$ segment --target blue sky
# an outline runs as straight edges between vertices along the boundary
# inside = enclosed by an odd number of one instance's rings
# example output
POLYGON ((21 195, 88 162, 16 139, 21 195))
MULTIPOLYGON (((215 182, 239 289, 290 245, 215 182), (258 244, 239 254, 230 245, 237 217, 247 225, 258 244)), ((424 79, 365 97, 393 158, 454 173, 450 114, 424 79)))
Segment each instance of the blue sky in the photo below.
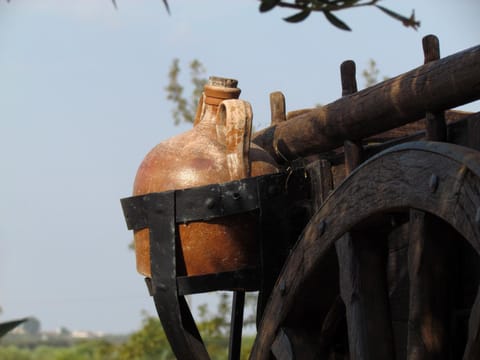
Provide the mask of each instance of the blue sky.
MULTIPOLYGON (((3 309, 2 320, 34 314, 47 330, 63 326, 73 329, 86 329, 122 333, 135 330, 140 326, 142 310, 155 313, 141 276, 135 272, 134 255, 127 247, 132 237, 125 227, 119 199, 130 195, 136 170, 144 155, 158 142, 187 129, 188 125, 174 126, 164 89, 171 60, 178 57, 185 68, 192 59, 200 59, 210 74, 237 78, 244 98, 252 103, 257 129, 266 126, 269 120, 268 94, 279 89, 285 93, 289 111, 335 100, 340 95, 339 64, 346 59, 354 59, 360 71, 373 57, 384 75, 395 76, 423 63, 421 37, 432 32, 440 37, 442 57, 480 43, 479 5, 477 0, 385 0, 383 4, 408 16, 414 7, 422 25, 418 31, 410 30, 376 10, 359 9, 337 14, 355 30, 346 33, 329 25, 321 14, 314 14, 303 23, 294 25, 280 20, 292 12, 279 10, 259 15, 257 1, 170 0, 172 15, 168 16, 160 0, 118 0, 117 12, 109 0, 12 0, 9 4, 0 0, 0 164, 2 171, 0 186, 0 302, 3 309)), ((211 301, 211 297, 202 296, 198 301, 211 301)), ((182 79, 188 79, 186 70, 182 79)))

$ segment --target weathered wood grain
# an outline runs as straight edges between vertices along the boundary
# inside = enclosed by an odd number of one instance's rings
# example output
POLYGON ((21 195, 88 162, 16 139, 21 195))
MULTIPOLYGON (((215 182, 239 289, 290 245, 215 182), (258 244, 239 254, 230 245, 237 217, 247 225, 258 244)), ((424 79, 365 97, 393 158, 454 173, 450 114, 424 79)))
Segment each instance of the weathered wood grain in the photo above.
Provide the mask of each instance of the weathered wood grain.
MULTIPOLYGON (((322 267, 325 257, 329 254, 336 240, 346 233, 357 228, 367 220, 390 211, 398 213, 413 208, 429 213, 451 225, 461 236, 467 240, 476 252, 480 252, 480 227, 475 219, 480 205, 480 155, 475 151, 449 144, 420 142, 397 146, 365 162, 332 192, 318 212, 313 217, 289 257, 278 279, 266 308, 251 355, 251 359, 268 359, 271 347, 277 332, 294 308, 302 307, 302 298, 298 296, 302 291, 304 284, 303 280, 322 267), (432 174, 439 174, 438 185, 435 192, 431 192, 430 181, 432 174)), ((478 332, 479 322, 474 322, 471 333, 478 332)))
POLYGON ((414 209, 410 211, 408 264, 410 283, 410 298, 408 328, 407 360, 418 360, 449 359, 449 320, 451 312, 450 291, 451 286, 450 282, 452 269, 449 265, 449 247, 448 231, 437 219, 423 211, 414 209))
POLYGON ((270 98, 271 120, 271 124, 274 125, 286 121, 286 111, 285 98, 283 93, 279 92, 274 92, 270 94, 270 98))
MULTIPOLYGON (((443 110, 438 112, 427 112, 425 117, 426 123, 426 136, 427 140, 438 141, 445 141, 447 137, 447 131, 446 122, 443 110)), ((433 35, 426 35, 422 40, 423 49, 424 53, 424 62, 425 64, 436 61, 440 59, 440 50, 439 41, 437 37, 433 35)))
POLYGON ((317 108, 295 117, 295 121, 289 121, 269 127, 256 133, 252 139, 255 143, 265 149, 280 162, 330 150, 340 146, 345 139, 355 140, 364 138, 423 118, 426 111, 437 112, 456 107, 480 98, 480 45, 434 62, 430 63, 366 89, 342 98, 321 108, 317 108))
MULTIPOLYGON (((348 333, 349 348, 352 360, 361 359, 385 359, 394 357, 392 327, 391 327, 386 276, 387 244, 379 235, 371 232, 349 232, 336 242, 336 247, 340 271, 340 294, 345 304, 348 333)), ((353 141, 348 140, 344 141, 345 169, 347 176, 362 162, 363 149, 360 141, 353 141)), ((346 60, 341 66, 342 90, 342 95, 346 96, 358 91, 355 76, 355 62, 346 60)))
POLYGON ((394 353, 391 320, 388 298, 388 290, 386 278, 386 267, 387 243, 379 234, 363 232, 349 232, 337 241, 337 251, 340 269, 340 292, 346 308, 350 356, 350 360, 365 359, 395 359, 394 353))

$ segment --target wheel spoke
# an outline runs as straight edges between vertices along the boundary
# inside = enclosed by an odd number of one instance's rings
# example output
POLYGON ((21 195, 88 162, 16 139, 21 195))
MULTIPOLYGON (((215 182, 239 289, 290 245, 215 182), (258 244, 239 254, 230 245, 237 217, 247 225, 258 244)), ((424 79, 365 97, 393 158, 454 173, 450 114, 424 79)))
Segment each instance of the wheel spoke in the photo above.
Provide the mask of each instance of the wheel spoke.
POLYGON ((408 327, 407 356, 409 360, 447 359, 449 355, 448 340, 448 325, 450 309, 449 288, 449 274, 451 270, 448 265, 448 243, 445 239, 445 230, 434 217, 418 210, 410 210, 410 217, 408 266, 410 281, 410 297, 408 327))
POLYGON ((386 245, 382 238, 375 234, 348 233, 336 243, 340 265, 340 292, 346 307, 346 313, 348 328, 349 347, 351 359, 394 359, 393 338, 386 277, 386 245))

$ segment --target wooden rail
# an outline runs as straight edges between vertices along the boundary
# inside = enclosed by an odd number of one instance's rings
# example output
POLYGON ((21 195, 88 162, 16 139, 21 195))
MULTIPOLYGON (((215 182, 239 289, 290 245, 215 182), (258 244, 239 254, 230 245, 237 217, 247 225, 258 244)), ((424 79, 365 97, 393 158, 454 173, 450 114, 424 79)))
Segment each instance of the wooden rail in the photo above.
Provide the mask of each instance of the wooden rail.
POLYGON ((300 112, 286 121, 277 123, 254 134, 253 141, 271 154, 276 160, 280 162, 331 150, 343 145, 344 140, 359 140, 418 120, 424 117, 426 112, 436 113, 480 99, 480 45, 435 61, 430 62, 415 69, 366 89, 343 97, 323 107, 300 112))

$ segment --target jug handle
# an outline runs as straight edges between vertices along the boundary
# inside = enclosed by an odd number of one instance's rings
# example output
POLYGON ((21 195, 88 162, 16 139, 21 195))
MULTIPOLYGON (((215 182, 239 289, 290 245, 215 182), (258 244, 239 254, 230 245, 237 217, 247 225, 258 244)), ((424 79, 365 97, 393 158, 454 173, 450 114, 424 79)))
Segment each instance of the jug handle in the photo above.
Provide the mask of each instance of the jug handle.
POLYGON ((205 95, 206 94, 202 93, 198 102, 197 108, 194 120, 193 126, 196 126, 201 120, 203 115, 204 109, 204 101, 205 95))
POLYGON ((231 180, 235 180, 245 178, 250 176, 250 166, 249 155, 253 117, 251 105, 246 101, 234 99, 222 101, 219 107, 216 118, 216 125, 217 139, 220 143, 225 145, 226 153, 227 165, 231 180))

